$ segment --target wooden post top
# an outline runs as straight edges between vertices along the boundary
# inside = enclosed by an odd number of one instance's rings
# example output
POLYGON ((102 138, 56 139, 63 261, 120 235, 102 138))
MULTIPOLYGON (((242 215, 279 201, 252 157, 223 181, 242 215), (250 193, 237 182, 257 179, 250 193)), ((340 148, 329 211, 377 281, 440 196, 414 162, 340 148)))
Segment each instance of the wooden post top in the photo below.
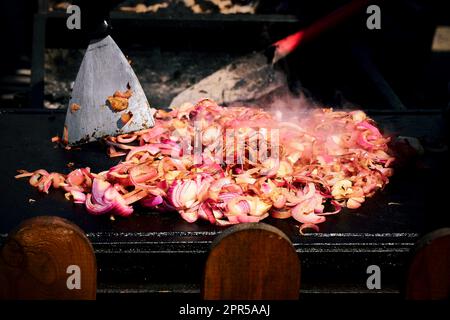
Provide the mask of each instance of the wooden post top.
POLYGON ((97 272, 95 255, 91 244, 81 229, 69 221, 58 217, 42 216, 26 220, 10 233, 0 252, 0 298, 5 299, 96 299, 96 282, 97 272))
POLYGON ((442 228, 428 234, 419 240, 412 259, 407 277, 406 290, 405 294, 407 299, 420 300, 433 300, 450 299, 450 228, 442 228))
POLYGON ((213 300, 221 299, 232 300, 236 299, 251 300, 293 300, 298 299, 300 286, 300 263, 298 255, 287 236, 277 228, 263 223, 247 223, 234 226, 228 229, 215 239, 206 263, 202 295, 204 299, 213 300))

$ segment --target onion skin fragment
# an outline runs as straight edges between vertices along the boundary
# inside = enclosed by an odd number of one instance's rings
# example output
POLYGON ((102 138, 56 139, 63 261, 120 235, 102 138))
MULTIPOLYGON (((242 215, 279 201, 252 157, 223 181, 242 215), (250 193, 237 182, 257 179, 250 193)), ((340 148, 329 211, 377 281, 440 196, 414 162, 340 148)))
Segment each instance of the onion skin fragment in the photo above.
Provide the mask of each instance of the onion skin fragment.
POLYGON ((284 211, 278 210, 272 210, 270 215, 275 218, 278 219, 287 219, 291 217, 292 215, 290 211, 288 210, 282 210, 284 211))
POLYGON ((315 231, 315 232, 319 232, 320 229, 319 228, 316 224, 309 223, 305 223, 300 226, 299 231, 301 235, 305 235, 305 233, 303 231, 307 229, 311 229, 315 231))
POLYGON ((314 212, 305 212, 302 206, 302 204, 298 204, 297 206, 292 209, 292 217, 296 220, 302 223, 317 224, 324 222, 326 218, 323 216, 316 215, 314 212))

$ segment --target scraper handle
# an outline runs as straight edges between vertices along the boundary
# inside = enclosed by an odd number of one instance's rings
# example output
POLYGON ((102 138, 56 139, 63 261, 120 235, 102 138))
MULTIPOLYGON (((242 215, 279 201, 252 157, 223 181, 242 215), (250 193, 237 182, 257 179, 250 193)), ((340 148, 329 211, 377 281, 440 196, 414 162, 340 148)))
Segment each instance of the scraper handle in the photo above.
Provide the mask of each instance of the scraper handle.
POLYGON ((324 32, 347 20, 362 10, 362 8, 368 5, 369 0, 352 0, 352 1, 321 18, 307 27, 278 41, 270 47, 274 49, 272 64, 283 58, 292 52, 302 44, 315 38, 324 32))
POLYGON ((90 41, 101 39, 109 35, 110 31, 110 26, 108 22, 109 18, 109 13, 113 6, 112 5, 111 1, 105 0, 79 0, 81 12, 82 28, 84 28, 88 37, 90 41))

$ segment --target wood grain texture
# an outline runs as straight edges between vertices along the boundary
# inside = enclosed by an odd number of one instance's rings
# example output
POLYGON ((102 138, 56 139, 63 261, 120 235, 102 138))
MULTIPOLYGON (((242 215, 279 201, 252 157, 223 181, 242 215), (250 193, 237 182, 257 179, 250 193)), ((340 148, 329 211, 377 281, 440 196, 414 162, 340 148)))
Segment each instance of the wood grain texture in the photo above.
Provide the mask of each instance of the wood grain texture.
POLYGON ((450 228, 444 228, 435 231, 427 235, 420 240, 414 253, 408 274, 405 294, 407 299, 418 300, 435 300, 450 299, 450 228))
POLYGON ((228 229, 215 239, 206 263, 202 291, 203 298, 207 300, 293 300, 298 299, 300 286, 300 263, 298 255, 287 236, 278 229, 272 226, 260 223, 249 223, 235 226, 228 229))
POLYGON ((42 216, 26 220, 16 229, 10 233, 0 252, 0 299, 96 299, 96 280, 97 274, 95 257, 92 246, 81 229, 69 221, 58 217, 42 216), (80 266, 80 281, 81 285, 80 289, 68 289, 67 280, 72 274, 67 273, 67 268, 72 265, 80 266))

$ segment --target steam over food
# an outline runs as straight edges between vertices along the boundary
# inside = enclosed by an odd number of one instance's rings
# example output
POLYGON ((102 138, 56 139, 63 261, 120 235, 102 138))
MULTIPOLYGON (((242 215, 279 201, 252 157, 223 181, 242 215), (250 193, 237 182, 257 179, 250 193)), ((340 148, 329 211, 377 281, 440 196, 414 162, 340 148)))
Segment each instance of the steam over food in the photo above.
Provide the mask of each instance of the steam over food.
POLYGON ((277 114, 257 108, 239 107, 220 107, 213 101, 205 99, 195 105, 185 104, 171 111, 155 110, 155 127, 141 131, 106 139, 109 156, 127 156, 120 163, 104 172, 94 173, 88 168, 76 169, 66 175, 41 169, 33 172, 21 171, 17 178, 28 177, 30 184, 47 193, 51 187, 64 189, 67 199, 85 205, 88 212, 95 215, 106 214, 125 216, 132 215, 134 207, 143 206, 164 212, 177 211, 188 223, 201 219, 217 225, 226 225, 247 222, 257 222, 271 215, 277 218, 293 218, 307 227, 313 227, 325 221, 327 215, 338 213, 343 206, 352 209, 360 207, 365 200, 387 184, 392 173, 390 166, 394 159, 389 153, 388 144, 389 138, 383 137, 373 121, 362 111, 345 112, 328 109, 312 109, 288 121, 280 120, 277 114))

